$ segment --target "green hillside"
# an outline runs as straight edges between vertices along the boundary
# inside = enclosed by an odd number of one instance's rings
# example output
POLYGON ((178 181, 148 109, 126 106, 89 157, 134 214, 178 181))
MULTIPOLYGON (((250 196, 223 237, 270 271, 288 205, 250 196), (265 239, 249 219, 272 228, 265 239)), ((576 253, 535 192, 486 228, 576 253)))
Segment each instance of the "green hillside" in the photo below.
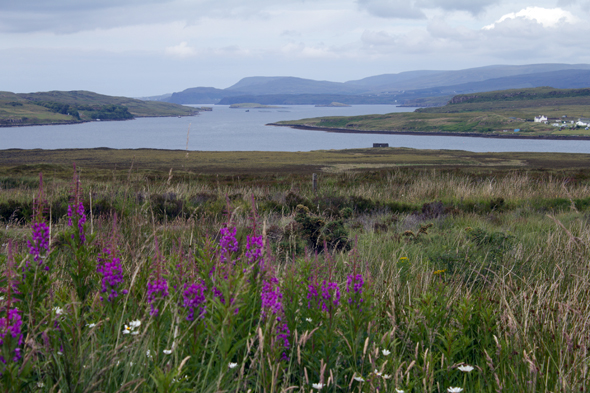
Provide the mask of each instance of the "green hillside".
POLYGON ((432 132, 467 133, 505 136, 507 132, 513 135, 515 128, 520 130, 519 135, 530 136, 569 136, 573 135, 590 136, 590 131, 582 127, 572 126, 571 121, 575 122, 580 118, 590 118, 590 89, 566 89, 537 88, 533 89, 518 89, 456 96, 445 106, 437 108, 421 108, 412 113, 393 113, 381 115, 371 115, 348 117, 328 117, 298 120, 278 123, 280 125, 295 125, 307 127, 334 128, 360 132, 375 131, 406 132, 432 132), (540 115, 548 116, 550 123, 567 121, 562 127, 554 127, 550 124, 534 123, 534 117, 540 115))
POLYGON ((74 123, 96 120, 125 120, 137 117, 190 116, 199 113, 197 109, 169 103, 152 101, 145 101, 124 97, 108 96, 86 91, 53 91, 37 93, 19 94, 8 92, 0 92, 0 126, 11 126, 74 123))

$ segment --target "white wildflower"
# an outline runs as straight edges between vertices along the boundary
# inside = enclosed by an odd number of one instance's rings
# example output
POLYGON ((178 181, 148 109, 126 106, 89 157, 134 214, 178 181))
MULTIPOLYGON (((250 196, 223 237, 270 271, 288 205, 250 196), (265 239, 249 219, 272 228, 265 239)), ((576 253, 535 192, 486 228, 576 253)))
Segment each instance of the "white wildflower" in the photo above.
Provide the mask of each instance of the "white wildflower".
POLYGON ((91 329, 92 328, 93 328, 97 325, 94 323, 89 323, 91 324, 87 324, 86 326, 91 329))
POLYGON ((152 358, 151 351, 148 349, 146 352, 146 356, 150 358, 152 358))
POLYGON ((311 318, 307 318, 305 319, 306 321, 311 323, 312 321, 312 319, 311 318))
POLYGON ((167 349, 163 350, 163 353, 167 355, 171 354, 172 352, 172 350, 168 350, 167 349))
POLYGON ((469 365, 465 365, 463 366, 459 366, 458 369, 463 372, 470 372, 474 370, 474 367, 473 367, 469 365))
POLYGON ((230 362, 228 365, 229 368, 232 369, 238 366, 238 365, 239 364, 230 362))
POLYGON ((63 309, 59 307, 53 307, 53 311, 54 311, 56 315, 60 315, 63 314, 63 309))
POLYGON ((463 388, 457 387, 449 387, 447 390, 447 392, 452 393, 459 393, 463 391, 463 388))
POLYGON ((43 382, 38 382, 37 385, 39 388, 43 388, 45 386, 43 382))
POLYGON ((64 354, 60 351, 58 351, 57 353, 58 355, 62 355, 64 354))
POLYGON ((361 377, 363 376, 357 376, 356 373, 353 377, 353 379, 359 382, 364 382, 365 380, 361 377))
POLYGON ((129 322, 129 325, 123 325, 125 326, 123 332, 123 334, 127 334, 138 335, 139 333, 139 331, 135 329, 137 328, 141 325, 141 321, 137 320, 129 322))
POLYGON ((396 388, 396 390, 395 388, 396 393, 405 393, 405 391, 404 390, 400 390, 396 388))
POLYGON ((380 376, 382 375, 382 372, 380 372, 376 369, 375 368, 374 373, 375 375, 380 376))
POLYGON ((311 386, 315 389, 321 390, 325 385, 326 384, 318 383, 311 384, 313 385, 311 386))
POLYGON ((383 377, 383 379, 391 379, 391 375, 387 374, 385 374, 381 377, 383 377))
POLYGON ((386 356, 390 355, 391 353, 392 352, 386 349, 383 349, 382 352, 383 355, 386 356))
POLYGON ((136 321, 132 321, 129 323, 130 327, 134 329, 140 326, 141 326, 141 321, 139 320, 134 320, 136 321))

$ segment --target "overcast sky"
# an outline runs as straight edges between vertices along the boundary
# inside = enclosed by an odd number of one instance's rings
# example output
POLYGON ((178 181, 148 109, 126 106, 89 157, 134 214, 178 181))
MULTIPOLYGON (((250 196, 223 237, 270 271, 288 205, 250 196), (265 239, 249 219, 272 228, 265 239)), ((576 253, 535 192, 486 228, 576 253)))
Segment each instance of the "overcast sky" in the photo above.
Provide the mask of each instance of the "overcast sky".
POLYGON ((319 80, 346 81, 380 74, 416 70, 452 70, 496 64, 574 63, 590 63, 590 0, 331 0, 0 0, 0 90, 18 92, 57 90, 88 90, 106 94, 138 97, 162 94, 198 86, 227 87, 247 76, 294 76, 319 80))

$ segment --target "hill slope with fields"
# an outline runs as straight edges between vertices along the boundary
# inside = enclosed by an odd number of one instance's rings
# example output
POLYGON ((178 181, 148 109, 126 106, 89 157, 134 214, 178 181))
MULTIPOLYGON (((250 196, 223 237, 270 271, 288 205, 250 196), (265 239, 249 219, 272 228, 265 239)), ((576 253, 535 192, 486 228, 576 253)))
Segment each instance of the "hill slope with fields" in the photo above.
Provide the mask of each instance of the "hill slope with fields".
POLYGON ((326 117, 280 122, 276 125, 323 129, 344 132, 383 132, 422 133, 426 132, 449 133, 459 133, 463 135, 509 137, 515 137, 515 129, 518 137, 564 138, 576 136, 585 138, 590 136, 590 131, 575 123, 581 118, 590 118, 590 89, 554 89, 545 87, 532 89, 517 89, 455 96, 445 107, 433 108, 421 108, 412 113, 396 113, 347 117, 326 117), (551 123, 560 123, 560 128, 548 124, 534 122, 534 118, 541 115, 547 116, 551 123))
POLYGON ((0 92, 0 126, 13 126, 76 123, 95 120, 126 120, 138 117, 180 116, 189 116, 199 113, 197 109, 166 102, 146 101, 124 97, 108 96, 86 91, 50 91, 52 92, 22 93, 0 92))

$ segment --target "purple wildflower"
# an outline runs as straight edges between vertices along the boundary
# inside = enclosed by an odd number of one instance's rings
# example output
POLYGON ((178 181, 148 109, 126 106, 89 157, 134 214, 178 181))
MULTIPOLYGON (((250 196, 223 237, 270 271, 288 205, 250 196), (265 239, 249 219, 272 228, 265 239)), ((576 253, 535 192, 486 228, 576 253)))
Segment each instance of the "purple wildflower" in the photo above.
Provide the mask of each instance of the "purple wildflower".
MULTIPOLYGON (((27 242, 30 252, 33 257, 33 259, 38 265, 42 265, 43 261, 43 254, 49 251, 49 228, 45 222, 36 222, 31 225, 32 231, 32 239, 27 242)), ((47 265, 44 269, 48 270, 47 265)))
POLYGON ((361 273, 356 275, 349 275, 347 280, 347 284, 346 291, 349 295, 348 304, 358 303, 362 303, 363 301, 362 294, 364 281, 361 273))
POLYGON ((261 294, 262 302, 262 315, 263 319, 267 318, 269 313, 277 317, 279 321, 283 312, 283 308, 282 301, 283 296, 278 285, 278 279, 273 277, 269 282, 263 280, 263 286, 261 294))
MULTIPOLYGON (((76 211, 77 217, 74 218, 77 223, 80 239, 81 244, 84 244, 86 239, 84 225, 87 221, 87 217, 85 213, 84 207, 82 202, 79 202, 77 207, 74 205, 76 207, 76 211)), ((73 226, 72 218, 74 217, 72 210, 72 205, 68 205, 68 226, 73 226)), ((72 235, 72 239, 75 237, 72 235)))
MULTIPOLYGON (((14 308, 8 310, 7 317, 0 318, 0 345, 4 345, 6 335, 10 334, 13 339, 18 339, 18 346, 22 345, 23 339, 21 329, 22 323, 22 319, 19 313, 18 309, 14 308)), ((18 361, 21 357, 21 349, 18 347, 14 349, 15 355, 13 359, 14 362, 18 361)), ((0 356, 0 361, 6 365, 6 359, 2 356, 0 356)))
MULTIPOLYGON (((262 305, 261 316, 263 320, 273 317, 277 320, 276 333, 277 333, 276 338, 281 344, 283 348, 288 349, 290 345, 289 341, 290 331, 287 324, 283 321, 284 319, 283 296, 278 285, 279 281, 274 277, 269 281, 264 280, 261 295, 262 305)), ((283 360, 289 360, 285 352, 283 352, 282 357, 283 360)))
POLYGON ((219 290, 215 285, 212 289, 214 297, 216 297, 220 298, 221 303, 224 304, 225 304, 225 299, 221 290, 219 290))
POLYGON ((221 262, 227 262, 227 255, 231 252, 237 252, 239 249, 238 243, 236 237, 237 230, 235 227, 232 229, 225 227, 220 230, 221 234, 220 245, 221 248, 220 253, 220 258, 221 262))
MULTIPOLYGON (((114 255, 114 251, 106 247, 98 257, 98 263, 97 270, 103 277, 101 281, 102 286, 101 291, 103 293, 108 293, 107 301, 112 302, 118 295, 117 291, 119 286, 123 281, 122 269, 120 259, 114 255)), ((126 294, 128 290, 123 290, 122 293, 126 294)), ((102 296, 100 300, 104 300, 102 296)))
POLYGON ((197 318, 202 318, 205 313, 205 306, 204 304, 206 300, 204 293, 207 289, 206 285, 202 282, 189 285, 187 284, 184 285, 183 299, 184 301, 183 306, 189 310, 188 315, 186 319, 189 321, 193 321, 195 316, 195 311, 198 311, 197 318))
POLYGON ((154 306, 154 302, 159 298, 163 298, 169 296, 168 288, 168 284, 166 279, 162 278, 156 279, 148 282, 148 302, 151 308, 150 315, 153 316, 157 316, 160 310, 154 306))
POLYGON ((308 300, 308 308, 312 308, 312 302, 325 312, 332 312, 332 306, 336 308, 339 306, 341 296, 339 287, 336 282, 328 282, 324 279, 321 287, 311 284, 309 285, 307 298, 308 300), (317 293, 319 288, 321 290, 321 294, 317 293))
POLYGON ((158 241, 155 237, 155 249, 156 253, 155 264, 155 277, 154 277, 148 281, 148 288, 147 292, 148 296, 148 302, 150 305, 151 310, 150 313, 151 316, 157 316, 160 310, 155 307, 154 302, 159 298, 163 298, 169 296, 168 287, 168 283, 166 279, 162 277, 162 257, 158 245, 158 241))
POLYGON ((259 262, 262 267, 264 262, 262 257, 263 241, 262 236, 253 236, 247 235, 246 253, 245 254, 247 259, 250 264, 257 262, 259 262))

